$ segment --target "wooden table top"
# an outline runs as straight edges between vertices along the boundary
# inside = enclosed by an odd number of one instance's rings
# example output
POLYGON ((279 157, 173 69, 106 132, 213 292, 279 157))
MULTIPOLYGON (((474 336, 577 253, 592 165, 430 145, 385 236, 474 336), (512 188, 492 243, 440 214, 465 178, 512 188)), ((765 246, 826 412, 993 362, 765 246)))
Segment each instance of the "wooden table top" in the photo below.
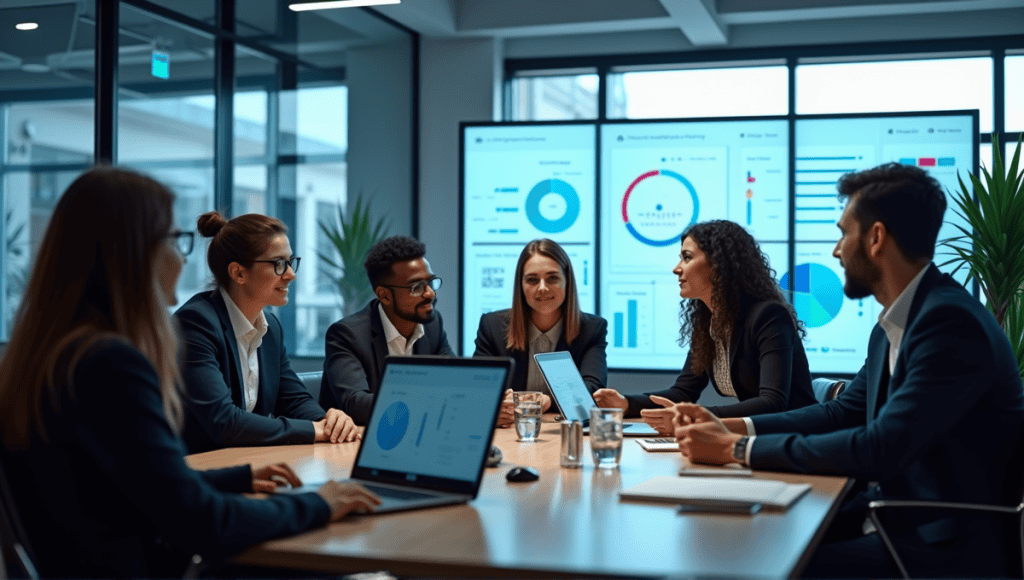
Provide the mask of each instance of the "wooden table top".
MULTIPOLYGON (((538 442, 520 444, 513 429, 497 429, 493 441, 504 453, 502 464, 486 470, 478 497, 468 504, 372 516, 350 516, 320 529, 255 546, 235 558, 239 563, 322 571, 344 572, 386 569, 398 575, 559 577, 604 575, 641 576, 720 576, 777 578, 798 576, 849 484, 846 478, 756 471, 754 477, 812 484, 812 490, 787 510, 753 515, 694 514, 677 515, 674 505, 620 501, 618 492, 657 475, 673 475, 685 461, 678 452, 646 453, 632 437, 625 439, 621 465, 617 470, 596 469, 590 459, 588 438, 584 438, 586 453, 582 470, 559 467, 560 438, 559 425, 546 416, 538 442), (514 466, 532 466, 540 472, 540 480, 528 483, 509 483, 504 476, 514 466)), ((249 463, 255 466, 286 461, 305 482, 347 477, 359 444, 322 444, 228 449, 189 456, 189 463, 198 470, 249 463)))

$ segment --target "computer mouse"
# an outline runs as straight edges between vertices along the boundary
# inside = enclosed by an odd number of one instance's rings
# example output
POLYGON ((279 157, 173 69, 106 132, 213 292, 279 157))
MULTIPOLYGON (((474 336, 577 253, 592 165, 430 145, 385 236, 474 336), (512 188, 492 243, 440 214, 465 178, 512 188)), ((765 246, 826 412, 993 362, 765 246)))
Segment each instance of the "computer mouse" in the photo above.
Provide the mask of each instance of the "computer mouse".
POLYGON ((514 467, 506 473, 506 480, 514 482, 529 482, 539 479, 539 473, 531 467, 514 467))
POLYGON ((485 467, 494 467, 500 464, 503 458, 503 454, 501 450, 496 446, 492 445, 485 463, 485 467))

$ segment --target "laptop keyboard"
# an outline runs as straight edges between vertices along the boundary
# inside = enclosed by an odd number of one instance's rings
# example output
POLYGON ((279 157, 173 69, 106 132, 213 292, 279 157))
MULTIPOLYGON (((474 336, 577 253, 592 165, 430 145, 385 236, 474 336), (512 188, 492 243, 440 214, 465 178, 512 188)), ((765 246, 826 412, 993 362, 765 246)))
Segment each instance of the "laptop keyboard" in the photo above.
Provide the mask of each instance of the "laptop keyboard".
POLYGON ((378 496, 401 500, 405 500, 424 499, 438 497, 433 495, 410 491, 372 485, 373 484, 362 483, 363 486, 378 496))

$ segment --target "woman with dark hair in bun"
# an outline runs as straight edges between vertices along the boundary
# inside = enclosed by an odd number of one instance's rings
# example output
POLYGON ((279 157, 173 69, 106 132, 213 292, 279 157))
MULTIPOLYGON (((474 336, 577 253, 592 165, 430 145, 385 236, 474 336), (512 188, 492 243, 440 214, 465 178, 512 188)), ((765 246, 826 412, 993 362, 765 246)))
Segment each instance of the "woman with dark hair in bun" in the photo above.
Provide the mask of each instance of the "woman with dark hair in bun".
POLYGON ((283 341, 282 327, 275 315, 264 308, 287 305, 289 285, 293 280, 301 258, 293 256, 285 224, 278 219, 258 214, 245 214, 229 221, 216 211, 202 214, 197 223, 200 234, 211 239, 206 257, 217 287, 194 296, 175 313, 186 343, 182 374, 186 388, 187 413, 183 437, 192 453, 225 447, 355 441, 362 433, 347 414, 337 409, 322 410, 291 367, 283 341))
POLYGON ((645 421, 664 435, 674 435, 672 420, 676 402, 695 403, 710 381, 720 395, 739 399, 736 403, 707 408, 717 417, 728 418, 780 412, 815 404, 808 363, 801 338, 805 331, 781 290, 767 259, 752 236, 741 225, 725 220, 714 220, 693 225, 683 234, 679 261, 673 270, 679 281, 681 301, 680 345, 689 342, 690 350, 683 368, 674 385, 665 391, 640 395, 623 396, 613 389, 601 389, 593 394, 599 406, 623 408, 628 415, 641 415, 645 421))

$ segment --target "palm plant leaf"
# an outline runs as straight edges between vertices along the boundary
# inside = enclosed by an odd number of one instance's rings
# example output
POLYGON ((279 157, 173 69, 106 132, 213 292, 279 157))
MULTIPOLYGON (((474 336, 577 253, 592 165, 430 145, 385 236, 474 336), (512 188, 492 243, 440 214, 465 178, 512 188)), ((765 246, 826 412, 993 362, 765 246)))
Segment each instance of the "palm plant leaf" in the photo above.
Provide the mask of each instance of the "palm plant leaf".
POLYGON ((322 264, 321 271, 333 280, 336 289, 344 304, 344 311, 346 315, 359 308, 372 297, 373 292, 363 266, 363 262, 371 247, 386 236, 387 226, 384 217, 374 221, 371 216, 370 203, 364 203, 361 196, 357 196, 352 202, 349 211, 339 209, 337 222, 320 221, 319 226, 332 245, 337 257, 323 253, 318 254, 322 264))

